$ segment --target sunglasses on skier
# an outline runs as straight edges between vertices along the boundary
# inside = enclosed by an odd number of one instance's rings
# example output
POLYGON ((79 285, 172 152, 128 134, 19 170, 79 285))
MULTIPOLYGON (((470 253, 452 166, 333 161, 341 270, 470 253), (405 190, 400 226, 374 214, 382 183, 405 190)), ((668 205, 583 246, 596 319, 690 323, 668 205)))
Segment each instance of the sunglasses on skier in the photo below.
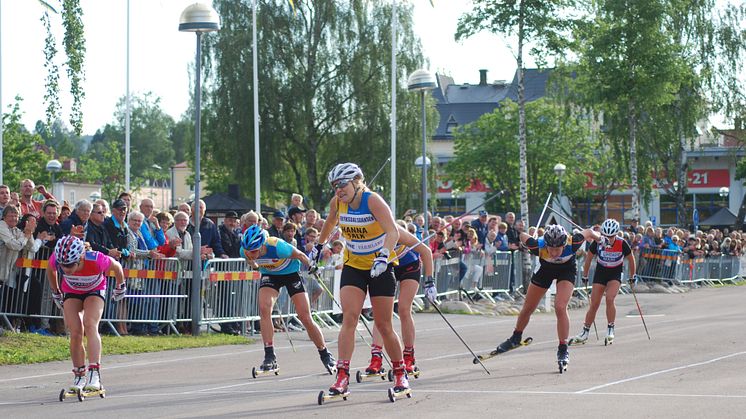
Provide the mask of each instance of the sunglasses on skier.
POLYGON ((343 189, 344 188, 348 185, 350 181, 343 181, 341 180, 331 186, 335 190, 343 189))

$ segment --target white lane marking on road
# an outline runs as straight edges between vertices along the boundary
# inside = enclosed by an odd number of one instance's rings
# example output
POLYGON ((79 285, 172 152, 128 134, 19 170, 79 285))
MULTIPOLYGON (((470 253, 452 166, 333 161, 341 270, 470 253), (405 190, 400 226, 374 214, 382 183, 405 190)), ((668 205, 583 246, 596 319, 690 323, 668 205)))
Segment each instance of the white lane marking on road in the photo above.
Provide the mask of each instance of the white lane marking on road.
POLYGON ((593 387, 583 390, 577 391, 578 394, 586 393, 603 388, 619 384, 642 379, 679 370, 705 365, 726 359, 746 354, 746 351, 739 352, 730 354, 704 361, 680 366, 654 372, 611 382, 593 387))
MULTIPOLYGON (((646 314, 643 316, 652 318, 653 317, 662 317, 667 316, 664 314, 646 314)), ((636 318, 640 317, 638 313, 637 315, 627 315, 624 317, 629 318, 636 318)))

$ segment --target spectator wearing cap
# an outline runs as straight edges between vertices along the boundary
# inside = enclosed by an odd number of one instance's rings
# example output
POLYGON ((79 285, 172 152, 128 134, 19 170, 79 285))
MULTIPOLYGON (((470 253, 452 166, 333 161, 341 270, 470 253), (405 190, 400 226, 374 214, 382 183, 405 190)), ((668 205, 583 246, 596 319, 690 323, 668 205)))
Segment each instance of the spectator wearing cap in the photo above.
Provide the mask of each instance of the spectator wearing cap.
POLYGON ((304 252, 305 243, 304 242, 305 227, 303 227, 304 223, 305 213, 307 211, 298 207, 293 207, 289 209, 288 214, 289 221, 296 225, 296 231, 295 235, 296 247, 302 252, 304 252))
POLYGON ((238 214, 234 211, 228 211, 222 223, 219 228, 219 233, 222 247, 226 255, 231 258, 240 258, 240 238, 236 231, 238 227, 238 214))
POLYGON ((130 255, 129 246, 129 237, 127 224, 126 220, 128 208, 127 203, 121 199, 116 199, 111 206, 112 215, 104 220, 104 227, 108 234, 114 247, 120 251, 122 256, 122 260, 128 259, 130 255))
POLYGON ((283 226, 285 222, 285 214, 281 211, 278 210, 273 213, 273 217, 272 224, 268 229, 269 236, 274 237, 282 238, 282 232, 283 226))
POLYGON ((58 218, 58 223, 61 223, 60 224, 66 220, 70 215, 72 211, 70 206, 68 202, 67 201, 63 201, 62 205, 60 208, 58 218))
POLYGON ((477 235, 478 241, 483 247, 485 246, 486 236, 489 229, 488 226, 488 212, 485 210, 480 210, 478 218, 472 221, 471 226, 476 231, 477 235))

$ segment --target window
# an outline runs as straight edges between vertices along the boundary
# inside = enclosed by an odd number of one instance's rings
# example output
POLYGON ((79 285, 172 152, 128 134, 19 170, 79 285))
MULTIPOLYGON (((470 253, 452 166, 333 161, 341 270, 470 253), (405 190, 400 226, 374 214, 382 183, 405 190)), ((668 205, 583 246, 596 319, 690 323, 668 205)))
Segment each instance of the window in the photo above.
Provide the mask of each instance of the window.
POLYGON ((448 134, 452 134, 455 129, 460 125, 456 122, 455 118, 451 115, 448 120, 447 124, 446 125, 446 133, 448 134))

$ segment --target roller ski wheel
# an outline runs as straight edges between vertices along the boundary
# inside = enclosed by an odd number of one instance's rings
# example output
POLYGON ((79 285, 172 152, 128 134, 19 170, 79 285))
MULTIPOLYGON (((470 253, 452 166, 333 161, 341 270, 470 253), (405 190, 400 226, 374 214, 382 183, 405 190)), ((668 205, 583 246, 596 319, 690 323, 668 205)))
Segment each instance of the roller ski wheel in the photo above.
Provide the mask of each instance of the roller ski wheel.
POLYGON ((558 361, 558 365, 559 373, 562 374, 566 371, 567 371, 568 363, 569 362, 563 361, 558 361))
POLYGON ((517 345, 513 348, 502 352, 496 349, 487 354, 479 355, 473 359, 473 364, 477 364, 481 361, 484 361, 492 358, 519 347, 527 346, 531 344, 534 338, 530 337, 527 337, 517 345))
POLYGON ((614 338, 612 337, 606 337, 604 341, 604 345, 606 346, 614 344, 613 343, 614 338))
POLYGON ((421 371, 420 371, 419 367, 415 366, 414 367, 411 372, 407 372, 407 373, 409 377, 413 377, 416 379, 418 379, 421 371))
POLYGON ((389 399, 392 403, 396 401, 397 398, 400 398, 406 396, 407 398, 411 398, 412 396, 412 390, 409 388, 403 389, 398 391, 393 388, 389 388, 388 391, 388 395, 389 399))
POLYGON ((571 338, 570 338, 568 342, 568 346, 575 346, 582 345, 586 344, 587 340, 588 339, 582 340, 584 339, 579 339, 575 337, 571 338))
POLYGON ((336 365, 325 365, 325 367, 329 375, 335 375, 337 371, 336 365))
POLYGON ((394 374, 393 370, 389 370, 387 376, 387 378, 389 382, 393 382, 394 378, 394 374))
POLYGON ((327 393, 323 391, 319 393, 317 401, 319 405, 323 405, 325 401, 326 402, 332 400, 341 398, 342 400, 346 401, 350 394, 349 390, 342 393, 327 393))

